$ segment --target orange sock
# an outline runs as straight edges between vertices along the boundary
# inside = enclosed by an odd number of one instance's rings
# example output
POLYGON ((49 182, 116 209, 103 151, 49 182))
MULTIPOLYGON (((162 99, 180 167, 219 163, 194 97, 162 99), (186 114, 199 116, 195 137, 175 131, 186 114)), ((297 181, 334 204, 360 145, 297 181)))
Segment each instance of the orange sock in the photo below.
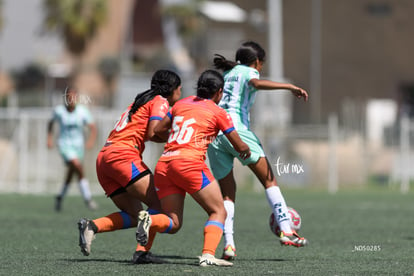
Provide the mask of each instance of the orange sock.
POLYGON ((136 226, 131 224, 131 217, 126 213, 122 211, 120 212, 116 212, 106 216, 93 220, 94 224, 97 226, 98 232, 97 230, 98 233, 103 232, 115 231, 116 230, 130 228, 136 226))
POLYGON ((210 220, 205 224, 204 231, 204 244, 202 254, 206 253, 210 254, 214 256, 215 254, 216 249, 220 242, 223 232, 224 225, 222 223, 215 221, 210 221, 210 220))
POLYGON ((168 233, 172 227, 173 225, 172 219, 166 215, 164 214, 154 214, 156 215, 151 215, 152 224, 151 225, 151 231, 153 231, 163 233, 168 233))

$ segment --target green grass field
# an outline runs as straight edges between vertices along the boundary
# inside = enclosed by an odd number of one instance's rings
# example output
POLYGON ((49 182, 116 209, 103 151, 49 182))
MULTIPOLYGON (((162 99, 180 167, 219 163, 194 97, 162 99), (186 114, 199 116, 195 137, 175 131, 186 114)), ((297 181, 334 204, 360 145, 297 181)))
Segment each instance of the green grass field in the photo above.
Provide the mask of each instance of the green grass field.
MULTIPOLYGON (((95 198, 101 206, 98 211, 92 212, 85 208, 80 197, 74 196, 68 197, 60 214, 53 211, 53 196, 0 195, 0 239, 1 244, 0 259, 0 275, 190 275, 413 275, 414 269, 413 253, 414 243, 414 203, 413 192, 403 196, 396 191, 385 190, 357 191, 341 191, 335 195, 330 195, 323 191, 305 190, 290 190, 282 188, 288 204, 298 210, 302 217, 302 228, 300 232, 309 239, 310 245, 305 248, 281 247, 276 238, 270 231, 268 225, 269 210, 264 194, 242 191, 238 195, 235 223, 237 252, 238 256, 231 268, 210 267, 204 268, 198 267, 198 256, 201 251, 203 238, 202 233, 206 215, 190 197, 187 197, 183 229, 175 235, 158 235, 152 250, 154 254, 166 260, 169 264, 153 265, 131 265, 130 260, 135 249, 135 228, 109 233, 98 234, 92 245, 92 254, 85 258, 80 252, 78 244, 77 220, 82 217, 94 218, 103 216, 116 210, 111 201, 103 196, 95 198)), ((220 255, 224 244, 220 244, 216 256, 220 255)))

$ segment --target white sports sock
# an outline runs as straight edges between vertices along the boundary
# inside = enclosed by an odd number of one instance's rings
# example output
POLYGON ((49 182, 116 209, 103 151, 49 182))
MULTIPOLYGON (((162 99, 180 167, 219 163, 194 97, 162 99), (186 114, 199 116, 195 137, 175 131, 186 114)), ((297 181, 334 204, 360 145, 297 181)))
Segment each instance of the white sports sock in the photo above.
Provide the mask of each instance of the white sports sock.
POLYGON ((86 178, 82 178, 79 182, 79 185, 81 194, 85 201, 90 201, 91 199, 91 193, 89 187, 89 183, 87 179, 86 178))
POLYGON ((224 206, 226 210, 227 214, 224 225, 224 232, 225 246, 230 245, 235 249, 235 245, 233 236, 234 230, 233 232, 234 218, 234 202, 230 200, 225 200, 224 202, 224 206))
POLYGON ((270 206, 274 214, 280 229, 286 233, 291 233, 292 231, 291 226, 290 228, 290 223, 287 205, 282 194, 281 193, 280 188, 277 186, 273 186, 265 190, 266 195, 270 206))

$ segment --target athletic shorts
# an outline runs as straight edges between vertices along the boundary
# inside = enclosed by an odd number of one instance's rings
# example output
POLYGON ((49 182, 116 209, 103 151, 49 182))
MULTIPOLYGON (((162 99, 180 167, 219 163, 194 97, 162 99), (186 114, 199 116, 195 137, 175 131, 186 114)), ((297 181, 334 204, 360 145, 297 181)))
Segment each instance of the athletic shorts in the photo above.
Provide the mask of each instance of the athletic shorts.
POLYGON ((238 158, 241 163, 245 165, 255 164, 261 157, 265 157, 265 153, 259 140, 253 132, 249 130, 236 130, 244 143, 245 142, 249 147, 251 152, 251 156, 245 160, 241 159, 238 152, 234 148, 230 142, 225 135, 220 135, 209 145, 207 153, 211 169, 215 178, 219 180, 223 178, 229 174, 233 167, 234 158, 238 158))
POLYGON ((167 161, 159 161, 156 166, 154 176, 154 181, 158 197, 161 199, 169 195, 176 194, 180 194, 185 196, 186 192, 192 194, 202 189, 214 181, 214 178, 205 162, 201 160, 174 159, 167 161))
POLYGON ((84 155, 84 147, 82 146, 76 147, 78 146, 59 146, 59 151, 62 157, 66 163, 76 159, 80 161, 83 161, 84 155))
POLYGON ((137 149, 130 147, 122 147, 110 146, 105 148, 98 155, 96 163, 97 176, 99 181, 107 196, 112 196, 119 193, 124 192, 127 186, 134 183, 144 176, 151 173, 151 172, 143 161, 140 153, 137 149))

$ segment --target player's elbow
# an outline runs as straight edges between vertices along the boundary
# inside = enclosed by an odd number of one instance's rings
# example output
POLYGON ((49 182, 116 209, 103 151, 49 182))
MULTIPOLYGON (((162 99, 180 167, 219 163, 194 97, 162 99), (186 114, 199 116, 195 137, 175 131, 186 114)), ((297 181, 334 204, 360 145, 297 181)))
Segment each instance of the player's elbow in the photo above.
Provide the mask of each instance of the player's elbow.
POLYGON ((163 143, 167 141, 167 137, 163 137, 159 136, 154 133, 152 134, 154 135, 149 135, 148 138, 148 140, 154 142, 159 143, 163 143))

